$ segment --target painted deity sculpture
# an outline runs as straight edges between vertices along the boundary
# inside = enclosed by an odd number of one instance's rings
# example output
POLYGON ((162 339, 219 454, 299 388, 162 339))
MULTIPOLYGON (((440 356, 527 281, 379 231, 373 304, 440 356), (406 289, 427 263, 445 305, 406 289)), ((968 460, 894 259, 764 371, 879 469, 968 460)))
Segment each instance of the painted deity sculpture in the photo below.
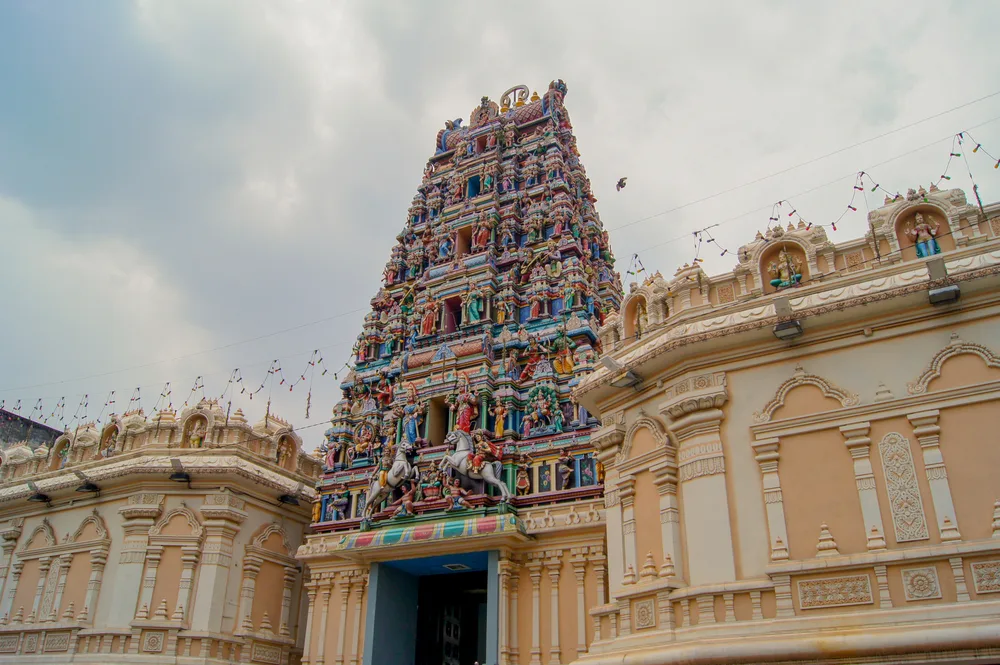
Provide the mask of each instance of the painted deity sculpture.
POLYGON ((342 483, 338 488, 335 494, 333 494, 328 504, 328 508, 332 513, 329 518, 331 520, 339 520, 348 518, 348 512, 351 496, 350 492, 346 485, 342 483))
POLYGON ((416 390, 412 383, 407 386, 407 400, 406 404, 401 411, 403 435, 408 445, 416 447, 420 440, 419 429, 422 422, 422 418, 424 411, 424 407, 416 402, 416 390))
POLYGON ((461 487, 460 478, 454 477, 447 489, 450 505, 444 510, 447 512, 464 509, 470 509, 473 507, 466 498, 473 492, 461 487))
POLYGON ((575 470, 575 458, 569 453, 567 449, 563 448, 560 452, 560 457, 558 458, 557 469, 560 481, 560 489, 569 489, 572 485, 572 481, 575 470))
POLYGON ((800 261, 796 257, 782 248, 775 260, 770 263, 768 267, 768 271, 772 278, 769 285, 779 288, 784 288, 796 285, 800 282, 802 278, 800 261))
POLYGON ((933 255, 939 254, 941 250, 936 238, 939 228, 939 224, 935 221, 933 225, 927 222, 923 214, 918 212, 915 216, 913 224, 907 226, 905 233, 914 241, 918 258, 924 258, 933 255))
POLYGON ((470 470, 474 473, 481 473, 484 463, 497 461, 500 457, 502 453, 502 448, 490 441, 486 436, 484 430, 476 430, 473 434, 473 441, 474 449, 469 453, 470 457, 470 470))
POLYGON ((479 323, 481 319, 482 303, 482 295, 478 287, 470 283, 467 290, 462 297, 462 320, 465 325, 470 325, 479 323))
POLYGON ((531 470, 530 459, 526 454, 522 454, 517 465, 517 472, 515 484, 516 492, 518 496, 523 496, 529 494, 531 490, 531 470))
POLYGON ((450 409, 455 412, 455 429, 460 430, 466 433, 470 433, 474 419, 478 416, 478 400, 469 387, 469 381, 467 376, 463 375, 461 379, 463 384, 461 391, 458 395, 454 397, 450 409))
POLYGON ((506 416, 509 411, 508 407, 501 401, 497 400, 492 410, 495 421, 494 426, 494 435, 497 439, 502 438, 505 430, 505 420, 506 416))

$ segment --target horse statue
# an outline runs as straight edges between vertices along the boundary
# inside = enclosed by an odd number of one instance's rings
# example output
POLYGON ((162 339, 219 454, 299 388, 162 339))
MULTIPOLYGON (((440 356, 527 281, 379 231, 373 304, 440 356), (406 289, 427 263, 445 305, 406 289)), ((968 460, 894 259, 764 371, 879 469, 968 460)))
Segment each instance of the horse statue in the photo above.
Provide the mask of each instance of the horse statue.
POLYGON ((439 465, 439 470, 443 472, 449 469, 454 469, 460 475, 470 479, 483 480, 486 484, 497 488, 501 495, 501 501, 506 502, 512 498, 511 492, 501 480, 502 466, 499 461, 484 464, 478 473, 472 472, 470 468, 471 464, 470 454, 473 450, 472 438, 469 434, 461 430, 454 430, 445 436, 444 443, 450 446, 454 446, 454 452, 443 457, 439 465))
POLYGON ((391 495, 393 490, 408 481, 415 481, 419 479, 419 470, 409 462, 407 455, 413 453, 413 447, 404 440, 397 444, 393 464, 385 475, 386 482, 384 486, 381 482, 382 473, 377 469, 373 474, 367 495, 367 499, 364 511, 364 518, 371 518, 376 510, 383 500, 391 495))

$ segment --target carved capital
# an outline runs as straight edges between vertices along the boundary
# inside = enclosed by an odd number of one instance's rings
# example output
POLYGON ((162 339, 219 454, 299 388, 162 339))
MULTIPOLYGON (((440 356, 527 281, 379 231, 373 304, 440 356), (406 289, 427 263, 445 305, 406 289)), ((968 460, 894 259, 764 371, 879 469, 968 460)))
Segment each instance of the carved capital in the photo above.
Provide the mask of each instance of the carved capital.
POLYGON ((602 464, 607 468, 613 467, 620 448, 625 439, 626 427, 614 421, 612 424, 604 425, 592 434, 590 441, 596 451, 595 455, 602 464))
POLYGON ((679 421, 689 414, 707 409, 719 409, 728 400, 728 392, 725 372, 704 375, 688 376, 673 383, 665 389, 666 400, 659 407, 659 411, 663 416, 671 421, 679 421))

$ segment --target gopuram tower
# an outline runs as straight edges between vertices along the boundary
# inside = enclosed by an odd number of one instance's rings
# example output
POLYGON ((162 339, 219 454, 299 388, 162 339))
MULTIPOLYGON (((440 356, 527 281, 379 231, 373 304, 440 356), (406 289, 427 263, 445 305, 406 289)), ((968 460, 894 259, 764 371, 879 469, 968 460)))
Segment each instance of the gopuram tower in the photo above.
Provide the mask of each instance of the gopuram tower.
MULTIPOLYGON (((583 607, 604 603, 603 470, 589 442, 597 421, 571 397, 573 386, 594 370, 601 348, 597 330, 622 301, 621 284, 564 104, 567 86, 557 79, 541 96, 520 85, 505 92, 498 104, 483 96, 466 126, 461 119, 445 122, 384 272, 384 283, 373 299, 355 348, 355 366, 344 382, 323 447, 324 471, 314 512, 314 535, 298 552, 310 569, 310 627, 303 662, 338 661, 351 653, 351 663, 408 662, 516 662, 517 620, 517 590, 523 584, 526 607, 545 567, 549 594, 544 607, 548 636, 535 634, 526 622, 519 661, 534 662, 543 645, 566 663, 586 648, 593 631, 583 607), (458 571, 446 587, 481 586, 480 608, 420 595, 429 578, 458 571), (580 601, 559 615, 559 572, 564 567, 567 580, 576 572, 580 601), (422 607, 411 634, 400 635, 398 618, 382 621, 390 606, 394 615, 422 607), (575 644, 558 645, 564 630, 580 636, 575 644), (393 630, 392 655, 377 633, 393 630), (343 604, 328 601, 335 589, 341 590, 343 604), (437 628, 442 620, 455 624, 443 633, 437 628), (556 538, 559 546, 545 546, 544 537, 556 538)), ((563 595, 576 599, 572 584, 564 584, 563 595)))

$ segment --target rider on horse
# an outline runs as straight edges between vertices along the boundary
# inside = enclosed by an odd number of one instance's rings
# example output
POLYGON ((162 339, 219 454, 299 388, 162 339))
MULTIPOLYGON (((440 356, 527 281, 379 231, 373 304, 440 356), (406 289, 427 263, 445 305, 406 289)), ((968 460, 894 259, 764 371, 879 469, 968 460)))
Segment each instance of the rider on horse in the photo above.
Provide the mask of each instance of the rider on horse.
POLYGON ((485 463, 495 461, 499 459, 501 455, 501 445, 492 443, 486 436, 485 431, 480 429, 475 431, 472 436, 473 440, 474 450, 469 452, 470 465, 472 473, 480 473, 485 463))

